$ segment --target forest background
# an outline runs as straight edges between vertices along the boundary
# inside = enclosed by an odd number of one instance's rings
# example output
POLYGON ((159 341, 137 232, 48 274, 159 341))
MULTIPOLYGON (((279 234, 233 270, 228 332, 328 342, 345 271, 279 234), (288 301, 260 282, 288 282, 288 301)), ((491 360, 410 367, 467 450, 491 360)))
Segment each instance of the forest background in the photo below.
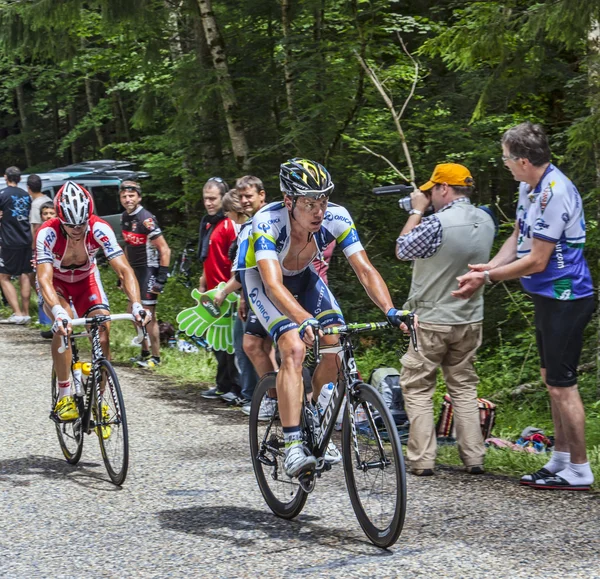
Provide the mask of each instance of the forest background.
MULTIPOLYGON (((406 149, 410 154, 417 184, 427 181, 436 162, 459 162, 470 168, 476 183, 475 202, 493 206, 502 222, 496 244, 501 244, 513 228, 517 185, 501 161, 500 137, 507 128, 525 120, 542 123, 549 135, 554 162, 574 181, 583 196, 588 232, 586 254, 596 284, 600 274, 599 203, 600 67, 599 38, 600 0, 502 1, 469 2, 456 0, 41 0, 20 1, 0 0, 0 151, 3 167, 15 165, 32 172, 97 158, 128 159, 152 175, 143 185, 145 205, 157 213, 171 247, 177 251, 196 238, 202 212, 201 189, 206 179, 217 174, 233 185, 237 177, 250 173, 262 177, 270 200, 278 198, 278 165, 292 156, 310 157, 328 166, 336 186, 332 200, 349 208, 373 263, 382 271, 400 307, 410 286, 411 267, 394 259, 394 243, 406 216, 397 206, 397 198, 378 198, 370 193, 374 186, 402 182, 392 163, 411 181, 406 149), (368 64, 402 114, 400 122, 406 146, 384 101, 359 59, 368 64)), ((513 436, 530 423, 551 430, 548 400, 540 381, 529 300, 514 281, 487 289, 484 342, 478 360, 482 394, 499 403, 501 431, 513 436)), ((600 456, 600 406, 597 386, 598 318, 588 327, 579 383, 586 403, 589 445, 600 456)), ((329 281, 349 320, 380 319, 344 258, 336 252, 329 281)), ((366 342, 361 354, 364 374, 379 364, 398 366, 396 336, 366 342)), ((189 300, 183 287, 172 282, 159 307, 162 317, 170 320, 189 300)))

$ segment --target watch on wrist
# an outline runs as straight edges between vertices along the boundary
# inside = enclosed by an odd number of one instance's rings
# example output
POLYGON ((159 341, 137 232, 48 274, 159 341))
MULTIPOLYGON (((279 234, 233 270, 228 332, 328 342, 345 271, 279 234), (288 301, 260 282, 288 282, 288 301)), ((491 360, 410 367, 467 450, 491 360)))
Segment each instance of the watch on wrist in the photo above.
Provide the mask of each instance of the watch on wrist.
POLYGON ((418 214, 416 215, 423 216, 423 212, 420 210, 416 209, 412 209, 409 211, 409 215, 418 214))
POLYGON ((492 285, 493 283, 493 282, 490 278, 490 273, 488 270, 484 270, 486 271, 483 271, 484 280, 486 285, 492 285))

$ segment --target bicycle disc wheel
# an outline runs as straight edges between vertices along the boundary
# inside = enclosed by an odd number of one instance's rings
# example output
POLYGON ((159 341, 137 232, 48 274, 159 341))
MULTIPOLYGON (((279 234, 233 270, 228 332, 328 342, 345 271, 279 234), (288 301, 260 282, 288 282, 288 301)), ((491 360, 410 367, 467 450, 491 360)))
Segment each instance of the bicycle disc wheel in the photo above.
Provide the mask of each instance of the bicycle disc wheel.
MULTIPOLYGON (((83 434, 81 426, 82 421, 81 417, 76 420, 69 422, 56 422, 55 425, 58 438, 61 449, 66 460, 71 464, 77 464, 81 458, 83 446, 83 434)), ((58 399, 58 384, 54 366, 52 370, 51 387, 51 399, 53 410, 58 399)), ((82 408, 80 406, 80 416, 82 412, 82 408)))
POLYGON ((272 372, 265 375, 256 386, 251 405, 250 420, 250 445, 252 462, 256 478, 262 494, 269 507, 275 515, 287 519, 295 518, 302 510, 307 500, 307 494, 301 487, 296 479, 289 478, 284 471, 284 454, 285 446, 282 427, 277 406, 277 401, 269 398, 265 400, 268 390, 275 388, 276 380, 276 373, 272 372), (265 417, 268 409, 274 410, 271 418, 265 417))
POLYGON ((362 422, 356 421, 356 440, 360 461, 358 465, 350 421, 349 412, 344 415, 342 439, 343 462, 346 481, 352 505, 358 520, 367 537, 376 545, 383 548, 389 547, 396 542, 403 528, 406 508, 406 475, 400 440, 393 418, 378 392, 371 385, 359 384, 353 402, 357 414, 363 418, 362 422))
POLYGON ((129 454, 128 431, 123 397, 117 376, 111 364, 106 360, 101 360, 99 364, 100 376, 99 395, 97 390, 94 395, 94 418, 97 426, 95 430, 98 437, 105 467, 112 482, 117 485, 121 485, 127 476, 129 454))

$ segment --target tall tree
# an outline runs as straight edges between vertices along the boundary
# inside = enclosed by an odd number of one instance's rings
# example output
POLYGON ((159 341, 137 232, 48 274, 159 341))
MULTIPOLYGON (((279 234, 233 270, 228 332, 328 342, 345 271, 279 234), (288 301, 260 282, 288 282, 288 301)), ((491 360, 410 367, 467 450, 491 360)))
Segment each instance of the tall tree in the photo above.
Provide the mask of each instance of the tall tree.
POLYGON ((242 169, 247 170, 250 164, 249 157, 249 150, 246 138, 234 88, 229 69, 223 38, 218 28, 212 5, 211 0, 197 0, 202 20, 203 28, 210 51, 217 76, 222 103, 233 154, 237 163, 242 169))

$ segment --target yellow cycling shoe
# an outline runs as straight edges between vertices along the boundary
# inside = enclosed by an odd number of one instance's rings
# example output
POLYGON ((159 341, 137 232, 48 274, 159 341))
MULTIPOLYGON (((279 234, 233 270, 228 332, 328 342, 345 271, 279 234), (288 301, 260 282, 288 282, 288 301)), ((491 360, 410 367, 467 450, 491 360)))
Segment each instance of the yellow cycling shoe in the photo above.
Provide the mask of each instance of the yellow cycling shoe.
MULTIPOLYGON (((102 402, 102 422, 106 423, 110 421, 110 413, 108 404, 102 402)), ((105 440, 109 438, 112 431, 111 426, 107 424, 99 427, 102 433, 102 438, 105 440)), ((96 415, 96 411, 94 407, 94 418, 96 415)), ((98 426, 95 430, 98 435, 98 426)))
POLYGON ((79 412, 74 400, 73 396, 65 396, 56 403, 54 410, 54 412, 58 419, 65 422, 75 420, 79 418, 79 412))

